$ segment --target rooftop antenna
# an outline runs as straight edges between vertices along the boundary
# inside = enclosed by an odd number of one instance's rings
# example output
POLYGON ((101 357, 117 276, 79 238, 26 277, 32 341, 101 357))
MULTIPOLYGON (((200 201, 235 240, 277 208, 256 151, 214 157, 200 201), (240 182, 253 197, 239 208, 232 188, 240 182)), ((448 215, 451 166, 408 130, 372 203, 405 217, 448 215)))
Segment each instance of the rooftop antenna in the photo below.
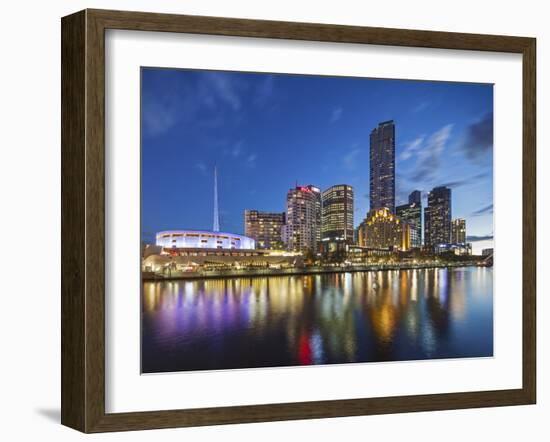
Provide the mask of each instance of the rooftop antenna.
POLYGON ((219 222, 218 197, 217 178, 217 166, 215 166, 214 169, 214 209, 213 230, 215 232, 219 232, 220 229, 219 222))

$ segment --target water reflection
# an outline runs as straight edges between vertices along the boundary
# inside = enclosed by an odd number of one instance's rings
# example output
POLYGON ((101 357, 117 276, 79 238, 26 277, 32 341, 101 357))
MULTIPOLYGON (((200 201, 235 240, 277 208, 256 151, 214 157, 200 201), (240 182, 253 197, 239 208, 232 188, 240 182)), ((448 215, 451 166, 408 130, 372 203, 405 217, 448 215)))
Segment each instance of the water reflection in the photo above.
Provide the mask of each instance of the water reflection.
POLYGON ((345 273, 341 274, 144 283, 143 292, 142 339, 142 371, 149 372, 364 362, 459 357, 491 356, 493 351, 492 268, 458 268, 345 273))

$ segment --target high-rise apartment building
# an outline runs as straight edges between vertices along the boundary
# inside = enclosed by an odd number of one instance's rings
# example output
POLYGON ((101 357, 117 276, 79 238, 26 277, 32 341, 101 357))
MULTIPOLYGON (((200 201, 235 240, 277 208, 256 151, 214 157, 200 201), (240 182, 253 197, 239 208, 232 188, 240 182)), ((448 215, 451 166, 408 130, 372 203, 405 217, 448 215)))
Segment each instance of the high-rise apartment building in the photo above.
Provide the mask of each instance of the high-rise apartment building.
POLYGON ((466 244, 466 223, 465 219, 458 218, 452 220, 451 229, 451 243, 456 244, 466 244))
POLYGON ((283 234, 288 250, 295 251, 317 253, 321 237, 321 205, 322 205, 320 189, 312 185, 306 186, 298 186, 289 190, 287 194, 287 212, 286 223, 283 234))
POLYGON ((396 207, 396 216, 403 222, 407 223, 410 227, 410 242, 412 248, 420 248, 422 244, 422 216, 421 195, 420 191, 414 191, 409 196, 409 203, 402 205, 396 207))
POLYGON ((395 208, 395 126, 393 120, 380 123, 371 131, 370 138, 370 210, 385 207, 393 213, 395 208))
POLYGON ((245 210, 244 218, 245 226, 245 235, 256 240, 256 249, 275 250, 280 250, 284 248, 282 237, 282 229, 285 223, 285 213, 268 212, 264 212, 256 210, 245 210))
POLYGON ((451 222, 452 216, 451 189, 446 187, 436 187, 428 193, 428 204, 424 213, 425 232, 424 241, 425 245, 433 247, 440 244, 449 244, 451 241, 451 222))
POLYGON ((342 184, 340 185, 335 185, 322 192, 322 208, 321 241, 341 241, 349 243, 353 243, 354 229, 353 231, 354 215, 354 201, 353 188, 349 185, 342 184))

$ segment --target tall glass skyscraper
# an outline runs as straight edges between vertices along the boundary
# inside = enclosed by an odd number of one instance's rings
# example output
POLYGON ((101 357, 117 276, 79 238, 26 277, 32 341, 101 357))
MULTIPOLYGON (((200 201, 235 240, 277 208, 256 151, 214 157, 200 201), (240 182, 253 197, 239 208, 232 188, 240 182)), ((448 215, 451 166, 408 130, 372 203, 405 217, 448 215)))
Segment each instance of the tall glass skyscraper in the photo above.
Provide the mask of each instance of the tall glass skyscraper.
POLYGON ((432 246, 436 246, 440 244, 449 244, 451 241, 451 221, 452 217, 451 204, 451 189, 446 187, 435 187, 432 191, 428 193, 428 205, 425 210, 424 218, 425 226, 425 245, 432 246))
POLYGON ((395 125, 392 119, 389 121, 379 123, 378 127, 373 129, 370 136, 370 210, 386 207, 393 213, 395 208, 395 125))
POLYGON ((413 191, 409 196, 409 203, 396 207, 396 214, 399 219, 410 226, 410 241, 412 249, 421 247, 422 241, 422 216, 421 195, 421 191, 413 191))
POLYGON ((321 239, 324 241, 341 241, 353 243, 354 232, 353 228, 354 218, 354 203, 353 188, 349 185, 342 184, 340 185, 334 185, 322 192, 322 210, 321 239))

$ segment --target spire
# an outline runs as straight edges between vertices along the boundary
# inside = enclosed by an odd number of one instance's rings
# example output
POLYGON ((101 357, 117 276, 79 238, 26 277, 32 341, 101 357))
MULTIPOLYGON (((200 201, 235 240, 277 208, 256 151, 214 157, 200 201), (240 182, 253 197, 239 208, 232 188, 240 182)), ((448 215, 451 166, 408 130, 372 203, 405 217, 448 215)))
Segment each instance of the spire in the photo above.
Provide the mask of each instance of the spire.
POLYGON ((217 166, 215 166, 214 171, 214 210, 213 231, 218 233, 220 229, 219 222, 218 199, 217 177, 217 166))

